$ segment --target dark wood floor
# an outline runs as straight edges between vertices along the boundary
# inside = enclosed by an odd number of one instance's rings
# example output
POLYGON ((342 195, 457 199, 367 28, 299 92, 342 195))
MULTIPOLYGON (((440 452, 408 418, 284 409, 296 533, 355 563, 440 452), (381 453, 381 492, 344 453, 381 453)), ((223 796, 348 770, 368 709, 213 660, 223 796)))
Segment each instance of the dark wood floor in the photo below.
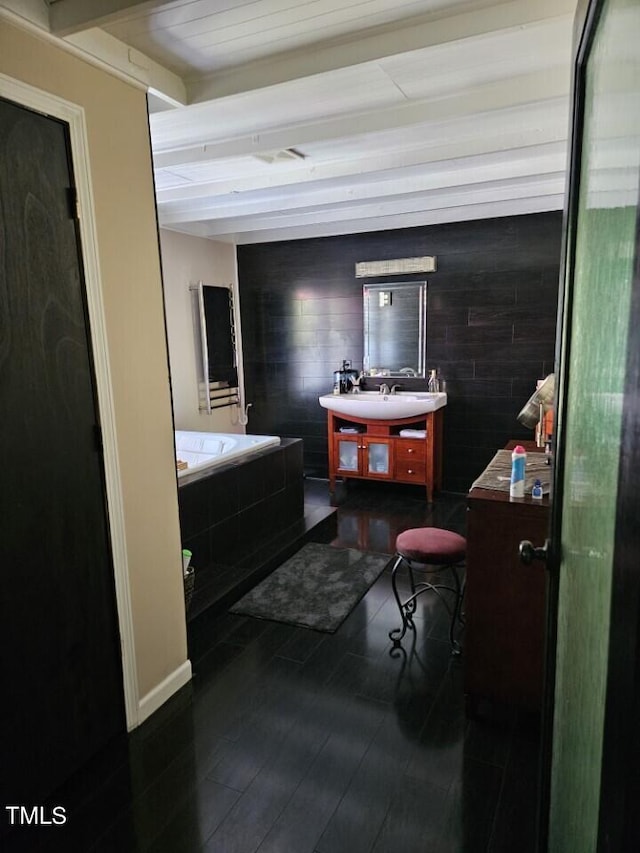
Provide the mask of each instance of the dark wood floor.
MULTIPOLYGON (((534 850, 537 743, 535 722, 498 708, 475 720, 466 719, 462 683, 464 658, 450 655, 446 608, 433 596, 422 596, 416 619, 417 631, 404 641, 404 651, 393 652, 387 634, 399 622, 387 568, 334 635, 228 614, 203 614, 188 627, 194 680, 123 743, 116 744, 57 797, 70 816, 66 828, 29 833, 27 828, 11 840, 16 850, 117 851, 256 853, 523 853, 534 850)), ((420 489, 358 483, 339 493, 334 521, 314 530, 313 541, 391 554, 396 533, 410 526, 437 525, 464 532, 465 504, 463 497, 443 495, 428 509, 420 489)), ((328 489, 325 481, 307 480, 306 499, 310 507, 328 504, 328 489)))

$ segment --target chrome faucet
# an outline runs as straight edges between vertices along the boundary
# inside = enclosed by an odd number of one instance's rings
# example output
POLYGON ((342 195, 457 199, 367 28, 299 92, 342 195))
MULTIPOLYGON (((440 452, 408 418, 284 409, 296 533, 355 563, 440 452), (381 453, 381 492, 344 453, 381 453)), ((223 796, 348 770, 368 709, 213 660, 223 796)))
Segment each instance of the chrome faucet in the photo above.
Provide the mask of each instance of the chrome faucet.
POLYGON ((402 386, 398 384, 395 384, 391 387, 390 394, 394 395, 398 392, 397 391, 402 389, 402 386))
POLYGON ((379 387, 379 392, 381 395, 385 395, 390 393, 390 391, 389 387, 386 383, 382 383, 379 387))

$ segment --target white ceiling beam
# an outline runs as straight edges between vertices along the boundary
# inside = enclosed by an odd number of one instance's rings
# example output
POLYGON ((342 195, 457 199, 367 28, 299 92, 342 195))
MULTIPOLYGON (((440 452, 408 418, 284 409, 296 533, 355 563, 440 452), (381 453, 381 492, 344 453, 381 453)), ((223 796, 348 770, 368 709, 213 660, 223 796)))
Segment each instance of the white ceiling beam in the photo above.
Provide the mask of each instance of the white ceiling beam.
MULTIPOLYGON (((334 200, 323 205, 310 199, 307 205, 286 205, 263 210, 251 207, 247 209, 231 207, 222 215, 220 210, 191 211, 191 215, 166 216, 159 210, 159 222, 162 227, 177 227, 200 221, 206 224, 208 236, 249 230, 256 231, 269 227, 285 228, 300 222, 312 222, 317 225, 334 221, 338 222, 357 216, 364 219, 372 215, 378 216, 383 209, 389 215, 401 216, 442 206, 443 200, 433 205, 432 200, 433 194, 444 193, 449 206, 468 203, 468 195, 458 196, 457 190, 469 191, 484 198, 485 186, 493 182, 489 181, 457 188, 445 187, 429 195, 429 201, 425 201, 428 191, 400 194, 376 193, 373 189, 367 194, 356 194, 352 197, 334 200)), ((525 193, 514 191, 513 184, 509 183, 504 192, 496 197, 491 196, 490 200, 520 199, 534 196, 563 194, 564 190, 565 174, 563 170, 542 176, 538 175, 522 176, 523 180, 536 181, 536 188, 525 193)))
POLYGON ((134 12, 140 12, 153 10, 169 4, 173 0, 52 0, 50 5, 49 20, 50 29, 52 33, 61 37, 106 24, 122 18, 134 12))
POLYGON ((89 30, 68 36, 65 41, 82 51, 99 60, 110 68, 116 69, 143 84, 149 91, 172 106, 185 106, 187 98, 186 86, 179 76, 171 72, 148 57, 98 28, 89 30))
POLYGON ((336 236, 392 229, 415 227, 520 215, 561 210, 563 205, 563 195, 546 195, 541 197, 501 201, 472 203, 462 206, 432 210, 398 216, 381 216, 365 220, 357 219, 334 223, 327 223, 317 226, 306 224, 293 226, 286 229, 275 228, 254 232, 230 232, 213 236, 208 234, 204 223, 171 227, 168 230, 237 245, 336 236))
POLYGON ((495 181, 529 179, 537 176, 564 178, 566 155, 561 151, 553 154, 515 158, 502 155, 498 158, 472 158, 440 164, 435 168, 417 175, 414 169, 405 175, 397 171, 391 175, 380 175, 375 179, 360 181, 325 182, 311 188, 305 187, 303 192, 250 194, 245 198, 240 194, 194 205, 191 201, 187 204, 175 203, 158 205, 161 222, 169 224, 192 221, 195 217, 206 220, 243 216, 252 216, 272 213, 278 215, 288 211, 308 210, 376 199, 381 200, 440 190, 479 185, 495 181))
POLYGON ((382 215, 368 219, 355 219, 337 223, 328 223, 317 226, 305 224, 293 226, 287 229, 274 228, 256 232, 229 233, 215 236, 207 234, 206 228, 201 228, 200 224, 190 229, 183 228, 175 230, 236 245, 335 236, 403 228, 407 228, 520 215, 561 210, 563 205, 563 195, 548 195, 523 199, 472 203, 462 206, 422 211, 401 216, 388 216, 382 215))
MULTIPOLYGON (((152 135, 154 144, 154 163, 156 167, 168 167, 184 163, 204 162, 219 158, 228 158, 294 147, 303 149, 306 143, 353 137, 355 127, 359 134, 371 133, 429 122, 445 121, 478 113, 479 109, 485 112, 560 98, 567 99, 569 94, 569 78, 559 69, 547 69, 489 83, 445 97, 406 102, 383 109, 364 113, 335 116, 320 122, 316 121, 273 130, 257 128, 254 134, 232 139, 214 140, 210 134, 191 145, 183 145, 188 136, 188 113, 178 122, 174 113, 161 113, 151 116, 152 135)), ((215 126, 215 102, 212 106, 211 123, 215 126)))
POLYGON ((181 185, 155 190, 159 205, 175 202, 244 194, 261 190, 285 190, 297 186, 304 186, 323 181, 349 178, 355 181, 380 172, 389 173, 426 168, 433 164, 456 159, 495 155, 503 160, 513 151, 520 158, 532 155, 537 157, 554 156, 566 160, 566 129, 565 125, 525 127, 519 122, 515 122, 504 132, 492 132, 470 139, 455 139, 451 142, 437 145, 426 145, 423 141, 413 148, 358 155, 334 161, 315 163, 302 161, 302 165, 282 170, 277 167, 266 170, 257 175, 234 175, 231 167, 229 177, 222 180, 192 183, 187 181, 181 185))
MULTIPOLYGON (((491 181, 470 187, 444 188, 431 192, 410 194, 389 199, 377 197, 364 202, 330 206, 325 209, 315 208, 253 216, 229 216, 224 219, 209 221, 197 218, 205 225, 207 236, 214 237, 230 233, 255 232, 274 228, 285 229, 307 223, 319 226, 325 223, 336 223, 358 219, 364 220, 384 216, 399 216, 444 208, 453 208, 470 204, 483 203, 548 196, 562 196, 564 192, 565 176, 561 173, 540 178, 534 177, 508 181, 491 181)), ((160 214, 160 224, 163 228, 166 224, 160 214)))
POLYGON ((358 219, 364 220, 384 216, 403 216, 446 207, 450 209, 472 203, 484 203, 534 197, 555 196, 564 194, 564 176, 531 181, 527 186, 517 187, 510 183, 499 187, 486 186, 463 189, 453 192, 446 190, 437 193, 417 194, 415 198, 373 199, 365 203, 333 207, 323 212, 315 208, 309 211, 296 211, 290 214, 249 217, 230 217, 225 220, 206 222, 208 236, 227 233, 231 230, 237 233, 250 230, 257 234, 263 229, 292 227, 308 222, 318 226, 324 223, 338 223, 342 221, 358 219))
POLYGON ((219 70, 209 75, 202 75, 188 84, 190 103, 197 103, 277 84, 396 55, 499 31, 505 31, 550 19, 573 19, 575 11, 575 0, 513 0, 452 15, 445 10, 403 21, 401 26, 394 24, 361 30, 352 38, 346 37, 294 51, 290 51, 232 69, 219 70))

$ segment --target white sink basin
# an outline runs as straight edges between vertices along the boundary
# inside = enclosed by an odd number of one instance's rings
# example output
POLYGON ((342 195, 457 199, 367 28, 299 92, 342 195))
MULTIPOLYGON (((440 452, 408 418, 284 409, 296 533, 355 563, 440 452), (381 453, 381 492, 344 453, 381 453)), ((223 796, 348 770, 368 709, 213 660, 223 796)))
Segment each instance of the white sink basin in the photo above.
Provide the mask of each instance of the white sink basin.
POLYGON ((432 393, 422 392, 398 392, 394 394, 383 395, 378 392, 361 392, 354 394, 325 394, 318 398, 321 406, 336 413, 349 417, 355 417, 368 420, 373 419, 390 420, 416 416, 437 410, 447 404, 447 396, 445 392, 432 393))

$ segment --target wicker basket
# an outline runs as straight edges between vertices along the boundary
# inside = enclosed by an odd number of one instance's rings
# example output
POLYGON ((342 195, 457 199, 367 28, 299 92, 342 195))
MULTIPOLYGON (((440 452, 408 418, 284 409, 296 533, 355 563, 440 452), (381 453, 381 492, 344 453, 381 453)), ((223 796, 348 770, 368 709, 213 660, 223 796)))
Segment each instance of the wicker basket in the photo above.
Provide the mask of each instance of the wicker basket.
POLYGON ((188 612, 193 594, 195 582, 195 572, 194 568, 190 566, 187 570, 187 572, 184 576, 184 584, 185 606, 186 611, 188 612))

